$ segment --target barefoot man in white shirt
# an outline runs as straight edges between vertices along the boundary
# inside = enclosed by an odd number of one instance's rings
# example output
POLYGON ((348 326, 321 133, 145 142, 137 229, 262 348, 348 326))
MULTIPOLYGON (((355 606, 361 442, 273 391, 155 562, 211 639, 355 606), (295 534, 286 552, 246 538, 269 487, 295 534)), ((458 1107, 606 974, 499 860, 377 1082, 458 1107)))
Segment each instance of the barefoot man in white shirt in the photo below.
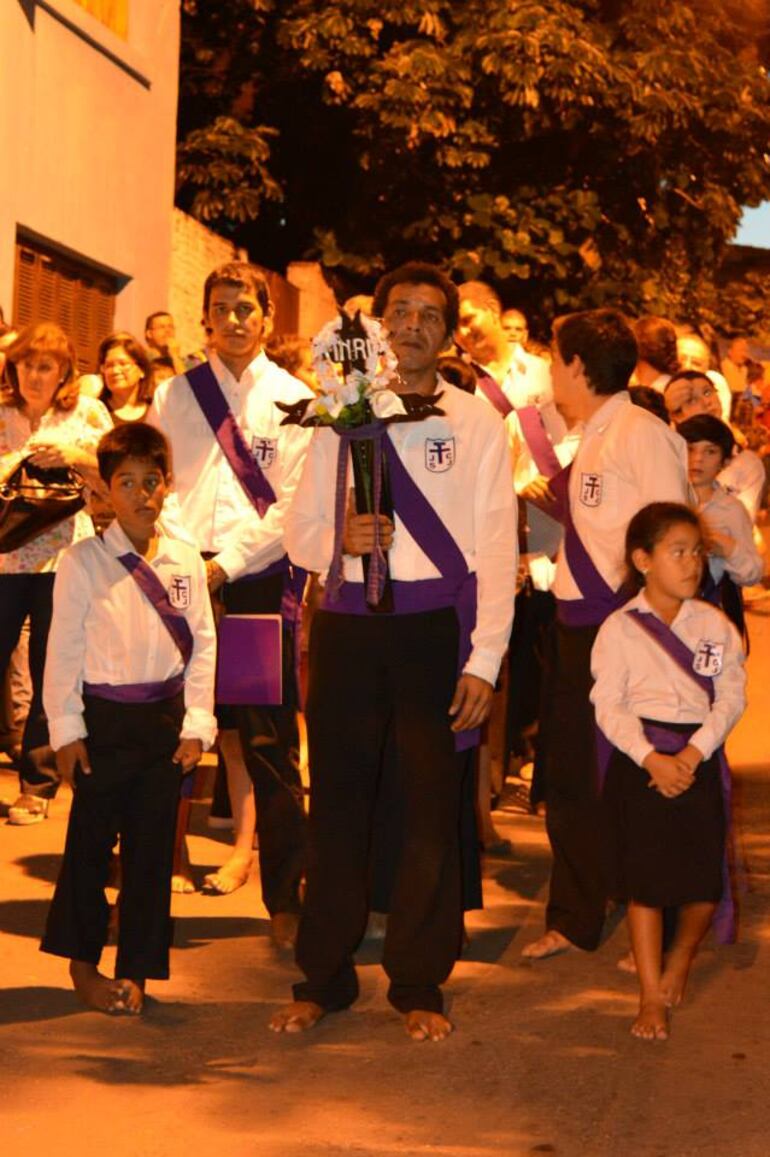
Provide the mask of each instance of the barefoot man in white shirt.
POLYGON ((444 1012, 441 988, 456 962, 462 939, 461 800, 468 753, 488 712, 511 624, 517 562, 516 517, 504 425, 488 405, 439 379, 435 363, 453 336, 457 314, 457 290, 436 267, 413 262, 383 277, 375 293, 374 312, 382 317, 399 364, 398 393, 435 397, 441 413, 387 427, 382 437, 395 516, 379 515, 392 583, 394 611, 370 612, 365 599, 361 556, 373 550, 375 514, 342 513, 334 501, 340 439, 330 427, 316 430, 287 523, 288 550, 300 565, 322 572, 335 562, 334 539, 341 541, 342 585, 313 619, 307 716, 311 775, 310 847, 307 889, 297 944, 297 962, 307 979, 294 987, 294 1002, 274 1015, 270 1026, 276 1033, 309 1030, 323 1015, 348 1008, 359 994, 353 955, 367 925, 369 856, 379 792, 394 806, 399 847, 383 955, 390 1003, 403 1015, 408 1036, 417 1041, 442 1041, 453 1029, 444 1012))

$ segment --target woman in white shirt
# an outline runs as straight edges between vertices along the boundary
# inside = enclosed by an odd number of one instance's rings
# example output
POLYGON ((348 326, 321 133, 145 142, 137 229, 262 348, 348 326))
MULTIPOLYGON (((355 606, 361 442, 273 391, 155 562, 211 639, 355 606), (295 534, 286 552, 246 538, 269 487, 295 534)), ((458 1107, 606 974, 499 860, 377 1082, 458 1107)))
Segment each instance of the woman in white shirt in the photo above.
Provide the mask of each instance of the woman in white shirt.
MULTIPOLYGON (((25 329, 7 351, 6 386, 0 406, 0 479, 6 481, 24 459, 43 470, 70 468, 86 480, 96 478, 96 446, 102 434, 113 426, 107 411, 99 401, 79 394, 75 351, 67 335, 55 324, 41 323, 25 329)), ((52 604, 53 580, 59 553, 65 547, 93 533, 90 517, 83 510, 47 529, 18 549, 0 554, 0 673, 5 671, 27 617, 30 621, 29 663, 34 693, 22 742, 21 795, 9 811, 9 823, 30 824, 44 819, 57 786, 52 770, 47 769, 48 733, 42 706, 42 681, 52 604)))

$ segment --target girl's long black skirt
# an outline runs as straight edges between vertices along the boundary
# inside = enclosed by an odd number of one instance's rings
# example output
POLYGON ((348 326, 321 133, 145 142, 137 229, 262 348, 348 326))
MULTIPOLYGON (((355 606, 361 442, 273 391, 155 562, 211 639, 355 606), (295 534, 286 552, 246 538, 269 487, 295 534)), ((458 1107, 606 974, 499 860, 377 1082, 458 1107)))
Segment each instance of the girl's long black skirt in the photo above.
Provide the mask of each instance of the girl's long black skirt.
POLYGON ((717 753, 699 766, 693 785, 679 796, 669 800, 650 786, 650 774, 616 749, 610 761, 603 793, 603 813, 609 894, 612 898, 657 908, 672 907, 698 902, 718 902, 722 896, 723 882, 722 868, 725 838, 725 817, 717 753))

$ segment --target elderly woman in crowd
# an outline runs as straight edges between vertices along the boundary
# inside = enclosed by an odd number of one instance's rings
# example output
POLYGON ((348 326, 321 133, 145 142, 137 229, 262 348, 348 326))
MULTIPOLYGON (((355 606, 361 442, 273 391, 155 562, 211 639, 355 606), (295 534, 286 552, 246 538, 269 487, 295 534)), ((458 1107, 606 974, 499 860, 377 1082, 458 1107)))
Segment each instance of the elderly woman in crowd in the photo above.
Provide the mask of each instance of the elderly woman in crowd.
MULTIPOLYGON (((102 402, 79 394, 75 352, 67 335, 56 325, 45 323, 26 328, 7 350, 6 385, 0 406, 0 479, 5 483, 24 460, 37 470, 70 469, 86 481, 97 478, 95 449, 102 434, 113 426, 102 402)), ((10 823, 31 824, 44 819, 57 786, 42 703, 42 686, 47 640, 51 617, 53 584, 58 555, 63 548, 93 532, 91 519, 81 511, 42 531, 21 547, 0 554, 0 674, 5 672, 26 618, 30 620, 29 666, 34 692, 22 743, 22 793, 9 812, 10 823)))

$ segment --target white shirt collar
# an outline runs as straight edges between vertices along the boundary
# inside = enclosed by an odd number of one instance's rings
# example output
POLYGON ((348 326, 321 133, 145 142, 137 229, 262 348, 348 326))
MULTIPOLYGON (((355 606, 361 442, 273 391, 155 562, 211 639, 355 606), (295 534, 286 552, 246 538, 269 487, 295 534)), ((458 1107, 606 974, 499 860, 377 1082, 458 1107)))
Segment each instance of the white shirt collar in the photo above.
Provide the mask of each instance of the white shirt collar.
POLYGON ((629 392, 625 390, 608 396, 606 401, 594 413, 585 424, 584 435, 594 432, 602 432, 614 417, 616 411, 623 406, 632 404, 629 392))
POLYGON ((220 385, 226 388, 242 387, 247 390, 256 385, 265 374, 269 365, 269 360, 263 349, 256 355, 243 372, 240 379, 236 379, 233 373, 227 368, 222 360, 215 351, 211 351, 209 359, 212 369, 220 385))
MULTIPOLYGON (((115 519, 103 533, 102 539, 110 554, 117 558, 127 553, 137 554, 136 549, 116 519, 115 519)), ((171 562, 177 561, 178 554, 174 549, 175 541, 156 529, 158 536, 158 547, 152 562, 166 561, 171 562)))

